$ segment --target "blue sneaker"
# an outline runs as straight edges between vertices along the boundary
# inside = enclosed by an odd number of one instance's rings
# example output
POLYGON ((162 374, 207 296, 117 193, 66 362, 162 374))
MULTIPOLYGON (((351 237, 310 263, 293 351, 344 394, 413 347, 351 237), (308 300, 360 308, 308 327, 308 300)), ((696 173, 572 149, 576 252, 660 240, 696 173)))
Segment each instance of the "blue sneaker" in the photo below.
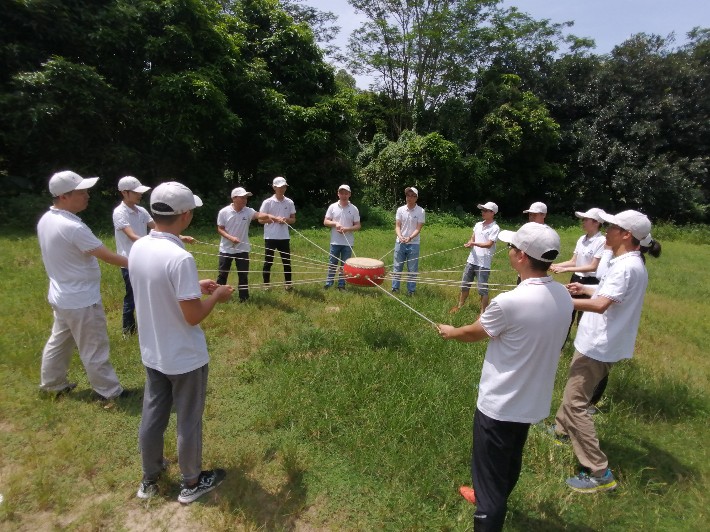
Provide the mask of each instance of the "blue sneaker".
POLYGON ((572 490, 583 493, 591 493, 616 489, 617 484, 610 469, 607 469, 603 475, 598 477, 590 475, 585 472, 580 472, 577 476, 569 478, 565 481, 572 490))

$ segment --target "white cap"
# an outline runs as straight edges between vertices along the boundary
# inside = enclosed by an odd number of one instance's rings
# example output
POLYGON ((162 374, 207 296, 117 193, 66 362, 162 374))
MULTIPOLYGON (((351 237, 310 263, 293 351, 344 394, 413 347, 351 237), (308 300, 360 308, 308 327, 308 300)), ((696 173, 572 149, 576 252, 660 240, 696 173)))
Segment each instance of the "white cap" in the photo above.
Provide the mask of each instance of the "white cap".
POLYGON ((118 185, 118 191, 131 191, 142 194, 148 191, 152 187, 143 186, 138 179, 132 176, 125 176, 119 180, 118 185))
POLYGON ((494 213, 498 213, 498 207, 496 203, 492 202, 488 202, 484 204, 478 204, 477 207, 482 210, 489 210, 493 212, 494 213))
POLYGON ((500 231, 498 239, 504 242, 511 244, 531 257, 546 262, 551 262, 556 259, 560 251, 560 238, 556 231, 546 225, 532 222, 524 224, 517 232, 506 230, 500 231))
POLYGON ((587 218, 592 219, 598 222, 603 223, 604 221, 601 215, 604 211, 598 208, 590 208, 588 211, 584 212, 579 211, 575 211, 575 215, 579 218, 587 218))
POLYGON ((181 183, 175 182, 166 182, 157 186, 151 194, 150 201, 151 211, 155 214, 174 215, 181 214, 203 205, 202 201, 198 196, 194 195, 190 189, 181 183))
POLYGON ((70 171, 62 171, 54 174, 49 181, 49 190, 53 198, 65 194, 66 194, 75 190, 81 190, 93 187, 99 179, 98 177, 87 178, 83 178, 74 172, 70 171))
POLYGON ((253 195, 251 192, 247 192, 243 187, 237 187, 232 190, 230 198, 239 197, 250 197, 253 195))
POLYGON ((417 188, 413 187, 406 187, 405 190, 405 194, 410 191, 412 191, 418 198, 418 192, 417 188))
POLYGON ((652 224, 646 215, 634 210, 629 210, 613 215, 603 212, 601 216, 604 221, 618 226, 625 230, 629 231, 639 241, 646 239, 650 234, 652 224))
POLYGON ((345 191, 351 192, 350 186, 346 184, 342 184, 338 189, 338 191, 343 190, 347 190, 345 191))
POLYGON ((288 186, 287 182, 285 178, 280 176, 273 179, 272 186, 277 187, 288 186))
POLYGON ((523 211, 523 213, 529 213, 546 214, 547 212, 547 207, 544 203, 540 202, 535 202, 533 203, 532 203, 529 209, 523 211))
POLYGON ((649 247, 653 241, 652 235, 649 233, 645 238, 640 240, 640 245, 643 247, 649 247))

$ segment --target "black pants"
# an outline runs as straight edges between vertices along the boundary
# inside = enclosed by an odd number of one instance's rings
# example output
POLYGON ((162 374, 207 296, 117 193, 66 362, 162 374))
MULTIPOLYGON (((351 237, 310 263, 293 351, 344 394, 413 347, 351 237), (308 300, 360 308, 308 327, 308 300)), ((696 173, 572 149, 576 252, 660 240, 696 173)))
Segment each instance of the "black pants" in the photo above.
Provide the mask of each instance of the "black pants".
POLYGON ((134 334, 136 331, 136 321, 134 312, 135 308, 134 297, 128 269, 124 268, 121 268, 121 273, 124 281, 126 293, 124 297, 122 315, 122 329, 124 334, 134 334))
POLYGON ((274 258, 275 250, 278 250, 282 261, 286 284, 291 284, 290 242, 288 239, 265 239, 265 261, 263 267, 263 279, 264 283, 270 283, 270 273, 274 258))
MULTIPOLYGON (((584 285, 599 285, 599 279, 594 276, 587 276, 583 277, 573 274, 570 279, 570 283, 578 282, 584 285)), ((573 310, 572 317, 570 325, 570 330, 575 321, 575 319, 578 326, 582 315, 584 311, 579 311, 573 310)), ((579 299, 588 299, 592 296, 582 295, 576 295, 572 298, 579 299)))
POLYGON ((522 423, 498 421, 487 416, 476 409, 473 426, 473 445, 471 467, 473 484, 476 500, 476 510, 474 514, 474 532, 502 531, 505 519, 508 499, 518 480, 521 471, 523 450, 528 434, 529 424, 522 423))
POLYGON ((219 252, 219 266, 218 264, 219 273, 216 282, 221 285, 226 285, 233 259, 235 260, 238 278, 238 291, 240 300, 244 301, 249 298, 248 287, 249 259, 249 254, 245 252, 236 253, 232 254, 219 252))

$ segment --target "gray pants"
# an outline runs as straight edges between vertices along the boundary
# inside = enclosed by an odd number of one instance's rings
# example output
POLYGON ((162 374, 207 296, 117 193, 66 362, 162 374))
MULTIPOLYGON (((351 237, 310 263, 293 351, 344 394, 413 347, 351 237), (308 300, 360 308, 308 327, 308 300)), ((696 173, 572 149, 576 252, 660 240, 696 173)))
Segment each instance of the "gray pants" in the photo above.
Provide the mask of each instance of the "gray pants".
POLYGON ((54 308, 54 322, 51 335, 43 349, 40 388, 45 391, 59 391, 68 385, 67 375, 74 348, 77 347, 90 384, 97 393, 107 398, 117 397, 123 390, 114 369, 109 360, 109 345, 106 319, 102 304, 100 302, 88 307, 76 309, 66 309, 54 308))
POLYGON ((169 421, 171 410, 174 405, 177 416, 177 441, 178 461, 184 482, 189 484, 197 480, 201 472, 202 454, 202 420, 206 396, 208 372, 208 364, 185 374, 175 375, 167 375, 146 366, 146 379, 141 422, 139 432, 139 444, 142 458, 143 480, 152 481, 157 479, 163 469, 164 434, 169 421))

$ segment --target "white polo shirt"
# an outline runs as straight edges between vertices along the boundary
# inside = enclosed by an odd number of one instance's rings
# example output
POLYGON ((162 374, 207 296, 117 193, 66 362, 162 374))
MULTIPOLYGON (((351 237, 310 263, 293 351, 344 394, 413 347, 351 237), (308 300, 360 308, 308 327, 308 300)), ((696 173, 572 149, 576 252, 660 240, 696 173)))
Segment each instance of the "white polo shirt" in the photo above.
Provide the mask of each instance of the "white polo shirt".
POLYGON ((50 207, 49 211, 42 216, 37 226, 38 238, 42 257, 49 280, 48 302, 53 306, 62 309, 76 309, 89 307, 101 301, 100 286, 100 269, 97 259, 88 253, 102 246, 102 242, 97 238, 78 216, 68 211, 50 207))
POLYGON ((122 201, 113 211, 113 221, 115 232, 116 250, 118 254, 127 257, 134 242, 124 233, 123 229, 130 227, 138 237, 146 236, 148 232, 148 224, 154 221, 146 209, 138 205, 133 208, 131 208, 122 201))
POLYGON ((563 285, 546 276, 522 281, 515 289, 497 296, 492 300, 480 318, 480 323, 490 337, 482 369, 477 405, 478 409, 487 416, 497 420, 525 423, 536 423, 549 415, 556 372, 562 348, 566 337, 573 305, 571 296, 563 285))
MULTIPOLYGON (((409 209, 406 204, 397 209, 396 214, 396 221, 400 221, 400 232, 403 237, 409 237, 417 228, 418 224, 421 224, 425 223, 425 210, 416 204, 414 208, 409 209)), ((414 239, 409 242, 411 244, 420 244, 420 233, 414 239)), ((399 243, 399 237, 395 240, 399 243)))
MULTIPOLYGON (((574 252, 575 256, 575 264, 578 268, 590 265, 596 258, 601 258, 606 242, 606 237, 600 232, 590 237, 583 235, 577 241, 574 252)), ((596 277, 596 271, 590 272, 575 272, 575 274, 581 277, 596 277)))
MULTIPOLYGON (((360 218, 359 211, 356 206, 349 202, 345 207, 341 206, 339 201, 330 205, 326 213, 325 218, 336 222, 345 228, 349 228, 360 222, 360 218)), ((349 232, 344 234, 340 233, 332 226, 330 243, 337 245, 352 246, 354 243, 354 232, 349 232)))
POLYGON ((223 253, 239 253, 248 252, 252 249, 249 240, 249 226, 256 212, 253 208, 246 206, 239 211, 235 210, 233 204, 230 204, 220 210, 217 219, 217 225, 224 227, 227 232, 241 241, 238 245, 223 237, 221 237, 219 250, 223 253))
POLYGON ((489 248, 483 248, 476 246, 472 246, 467 261, 470 264, 475 265, 486 269, 490 269, 493 255, 496 249, 496 243, 500 229, 498 225, 494 220, 487 224, 482 221, 480 221, 473 226, 474 242, 482 243, 490 241, 495 243, 489 248))
POLYGON ((144 365, 168 375, 183 374, 204 366, 209 360, 205 336, 199 325, 189 325, 184 317, 179 302, 202 298, 196 265, 193 256, 185 250, 180 238, 168 233, 151 231, 148 236, 135 242, 129 256, 129 273, 135 300, 141 356, 144 365))
POLYGON ((614 301, 604 313, 584 312, 580 321, 574 344, 577 351, 590 358, 603 362, 613 362, 632 357, 640 320, 642 307, 648 282, 648 274, 639 251, 631 251, 610 260, 608 270, 596 289, 592 299, 603 296, 614 301))
MULTIPOLYGON (((259 210, 260 212, 284 218, 289 218, 296 213, 294 202, 290 199, 285 197, 280 201, 276 199, 276 195, 264 200, 259 210)), ((276 223, 268 223, 264 225, 264 239, 288 240, 290 237, 288 225, 276 223)))
POLYGON ((598 279, 602 279, 606 274, 608 270, 610 261, 613 257, 613 250, 604 248, 600 256, 600 261, 595 274, 598 279))

